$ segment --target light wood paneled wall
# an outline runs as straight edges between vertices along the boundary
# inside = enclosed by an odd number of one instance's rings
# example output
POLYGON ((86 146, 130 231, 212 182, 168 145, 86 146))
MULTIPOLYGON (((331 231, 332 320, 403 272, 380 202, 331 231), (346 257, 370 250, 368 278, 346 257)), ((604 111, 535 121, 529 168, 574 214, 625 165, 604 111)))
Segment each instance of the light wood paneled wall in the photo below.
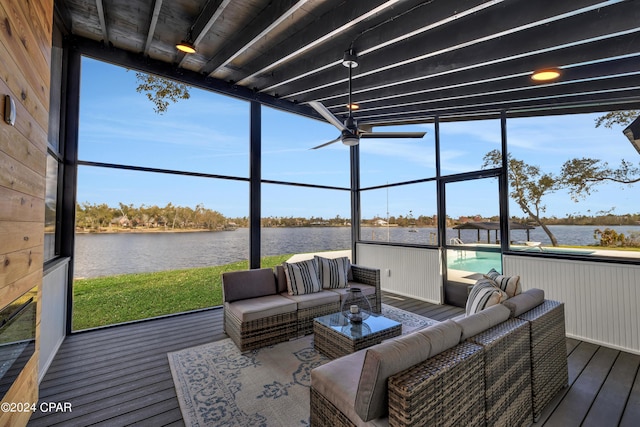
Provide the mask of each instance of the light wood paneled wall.
MULTIPOLYGON (((14 99, 17 111, 15 127, 9 126, 4 120, 0 121, 0 237, 0 307, 4 306, 33 287, 38 286, 38 296, 42 294, 45 177, 47 137, 49 110, 51 43, 53 8, 53 0, 0 0, 0 111, 4 112, 4 96, 8 94, 14 99)), ((37 402, 38 352, 41 300, 38 305, 36 341, 36 352, 5 396, 3 402, 37 402)), ((25 426, 31 414, 27 412, 0 412, 0 426, 25 426)))

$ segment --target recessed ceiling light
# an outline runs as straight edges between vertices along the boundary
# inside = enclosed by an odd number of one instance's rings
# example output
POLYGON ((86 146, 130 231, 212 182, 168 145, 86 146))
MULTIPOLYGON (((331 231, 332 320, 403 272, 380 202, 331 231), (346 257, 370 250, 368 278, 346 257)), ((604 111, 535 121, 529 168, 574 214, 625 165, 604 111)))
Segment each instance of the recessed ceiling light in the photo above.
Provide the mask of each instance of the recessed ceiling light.
POLYGON ((187 41, 184 40, 179 43, 176 46, 177 49, 185 53, 195 53, 196 51, 195 46, 191 43, 187 41))
POLYGON ((560 68, 545 68, 547 69, 535 70, 531 76, 532 80, 540 82, 552 81, 560 77, 561 73, 560 68))
POLYGON ((351 103, 346 105, 347 108, 353 111, 353 110, 357 110, 361 107, 359 105, 355 103, 351 103))

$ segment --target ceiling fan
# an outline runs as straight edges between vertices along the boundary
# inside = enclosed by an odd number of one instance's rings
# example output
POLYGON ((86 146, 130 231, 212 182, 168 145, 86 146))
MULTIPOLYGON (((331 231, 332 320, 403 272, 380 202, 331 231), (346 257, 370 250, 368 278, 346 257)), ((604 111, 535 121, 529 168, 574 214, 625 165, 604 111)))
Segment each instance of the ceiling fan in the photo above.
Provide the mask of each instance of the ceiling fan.
POLYGON ((349 69, 348 85, 348 106, 349 114, 347 118, 343 123, 324 106, 321 102, 315 101, 310 101, 309 105, 330 123, 336 127, 341 131, 341 135, 335 139, 312 148, 313 149, 321 148, 339 141, 348 146, 358 145, 360 138, 422 138, 427 132, 371 132, 371 126, 364 126, 358 127, 357 121, 353 116, 354 105, 352 102, 352 69, 358 66, 357 55, 353 49, 350 49, 345 52, 342 64, 349 69))

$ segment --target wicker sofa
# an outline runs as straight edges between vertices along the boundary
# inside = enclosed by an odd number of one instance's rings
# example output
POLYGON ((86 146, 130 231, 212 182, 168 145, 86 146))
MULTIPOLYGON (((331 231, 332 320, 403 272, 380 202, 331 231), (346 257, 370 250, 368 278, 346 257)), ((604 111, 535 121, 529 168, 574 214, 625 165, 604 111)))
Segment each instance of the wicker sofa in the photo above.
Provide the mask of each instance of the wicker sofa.
MULTIPOLYGON (((278 265, 275 270, 268 268, 229 272, 222 274, 224 313, 224 329, 242 352, 270 345, 313 332, 313 318, 339 311, 342 299, 346 297, 348 288, 328 289, 304 295, 289 295, 283 267, 278 265)), ((358 287, 368 299, 374 311, 381 313, 380 270, 356 265, 351 265, 349 275, 349 287, 358 287)))
POLYGON ((474 315, 450 320, 388 341, 330 362, 313 370, 311 374, 311 425, 316 426, 448 426, 467 425, 490 426, 498 425, 511 426, 530 425, 559 390, 568 384, 563 303, 545 300, 542 290, 531 290, 474 315))

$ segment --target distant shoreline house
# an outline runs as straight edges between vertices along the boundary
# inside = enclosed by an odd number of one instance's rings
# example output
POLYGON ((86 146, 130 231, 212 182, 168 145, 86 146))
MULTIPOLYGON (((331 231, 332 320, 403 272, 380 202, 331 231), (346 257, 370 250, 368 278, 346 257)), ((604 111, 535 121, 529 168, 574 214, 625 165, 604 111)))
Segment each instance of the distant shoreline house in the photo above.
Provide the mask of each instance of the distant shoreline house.
POLYGON ((126 215, 125 215, 118 217, 111 220, 110 223, 111 226, 118 226, 127 228, 131 226, 131 222, 126 215))

